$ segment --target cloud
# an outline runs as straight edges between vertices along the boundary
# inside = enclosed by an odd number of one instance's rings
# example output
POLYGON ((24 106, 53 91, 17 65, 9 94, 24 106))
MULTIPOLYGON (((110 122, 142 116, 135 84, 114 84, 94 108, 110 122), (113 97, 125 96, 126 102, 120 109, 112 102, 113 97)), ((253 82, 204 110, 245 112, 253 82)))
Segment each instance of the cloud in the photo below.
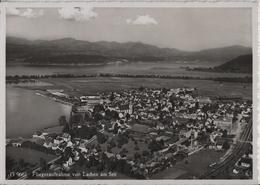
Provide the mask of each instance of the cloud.
POLYGON ((42 9, 38 10, 34 10, 30 8, 25 9, 21 10, 23 9, 13 8, 7 8, 6 12, 8 16, 19 16, 29 18, 35 18, 43 15, 44 13, 44 11, 42 9))
POLYGON ((88 21, 88 20, 96 18, 98 14, 93 10, 93 7, 81 7, 83 8, 75 7, 67 7, 65 8, 61 8, 58 10, 58 14, 59 12, 61 18, 69 20, 82 21, 88 21))
POLYGON ((12 16, 19 16, 21 12, 19 9, 15 8, 7 8, 6 10, 6 14, 12 16))
POLYGON ((132 19, 130 18, 126 20, 127 23, 133 25, 157 25, 158 23, 154 18, 149 15, 139 15, 135 18, 137 19, 132 19))
POLYGON ((30 8, 27 9, 20 15, 27 18, 35 18, 39 16, 42 16, 43 12, 43 10, 41 10, 38 12, 37 12, 30 8))

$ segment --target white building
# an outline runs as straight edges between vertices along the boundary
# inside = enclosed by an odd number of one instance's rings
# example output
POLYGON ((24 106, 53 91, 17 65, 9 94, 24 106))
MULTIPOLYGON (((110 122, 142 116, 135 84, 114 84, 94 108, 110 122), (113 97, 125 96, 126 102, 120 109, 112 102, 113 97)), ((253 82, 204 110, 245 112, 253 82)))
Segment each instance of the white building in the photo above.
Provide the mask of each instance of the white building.
POLYGON ((215 119, 213 123, 218 127, 224 130, 227 130, 229 134, 231 132, 232 126, 232 118, 230 117, 220 117, 216 119, 215 119))

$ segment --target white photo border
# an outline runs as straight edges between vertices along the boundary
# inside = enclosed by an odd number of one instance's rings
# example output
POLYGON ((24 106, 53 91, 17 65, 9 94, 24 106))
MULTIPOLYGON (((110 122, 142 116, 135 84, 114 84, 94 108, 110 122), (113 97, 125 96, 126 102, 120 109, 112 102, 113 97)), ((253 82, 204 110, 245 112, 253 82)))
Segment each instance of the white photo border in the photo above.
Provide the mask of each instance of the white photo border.
POLYGON ((0 76, 1 78, 0 83, 1 95, 0 104, 0 129, 1 131, 0 138, 0 184, 68 184, 89 184, 93 185, 122 184, 162 184, 166 185, 175 184, 196 184, 200 185, 205 184, 217 184, 226 185, 224 184, 232 185, 258 184, 259 178, 257 166, 260 167, 260 163, 257 158, 259 158, 259 152, 258 148, 260 147, 258 132, 260 131, 260 126, 257 127, 257 124, 260 120, 258 113, 259 109, 259 102, 260 94, 258 93, 259 83, 259 79, 258 75, 260 75, 258 63, 258 8, 257 1, 233 2, 222 2, 215 1, 211 2, 209 1, 204 2, 198 1, 199 2, 193 1, 174 2, 144 1, 133 2, 117 1, 101 2, 96 1, 80 2, 37 2, 33 1, 25 2, 10 1, 10 3, 6 2, 0 3, 0 41, 1 45, 0 50, 0 76), (133 8, 142 7, 159 8, 157 7, 166 8, 181 8, 185 7, 190 8, 204 8, 215 7, 222 8, 243 7, 252 9, 252 37, 253 59, 253 157, 253 179, 247 180, 163 180, 165 179, 157 180, 75 180, 5 180, 5 144, 6 134, 5 130, 6 118, 5 108, 6 104, 5 70, 6 72, 5 55, 6 19, 6 7, 31 8, 49 8, 72 7, 70 6, 79 7, 85 6, 98 7, 128 7, 133 8))

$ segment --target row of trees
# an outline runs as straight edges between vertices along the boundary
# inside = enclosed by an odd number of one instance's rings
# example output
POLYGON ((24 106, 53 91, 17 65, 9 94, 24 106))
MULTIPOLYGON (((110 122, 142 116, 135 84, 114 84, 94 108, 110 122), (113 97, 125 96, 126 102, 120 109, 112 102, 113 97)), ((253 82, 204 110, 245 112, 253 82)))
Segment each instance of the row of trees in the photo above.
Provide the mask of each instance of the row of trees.
POLYGON ((214 78, 210 77, 204 77, 206 78, 191 76, 173 76, 169 75, 147 74, 140 74, 136 75, 130 74, 121 74, 103 73, 100 73, 96 74, 92 74, 88 75, 84 74, 62 74, 42 75, 24 75, 18 76, 20 75, 11 76, 7 76, 6 78, 6 82, 10 83, 15 81, 19 81, 23 79, 32 79, 51 78, 76 78, 95 77, 113 77, 132 78, 154 78, 173 79, 180 79, 199 80, 211 80, 223 82, 235 82, 252 83, 252 77, 218 77, 214 78))

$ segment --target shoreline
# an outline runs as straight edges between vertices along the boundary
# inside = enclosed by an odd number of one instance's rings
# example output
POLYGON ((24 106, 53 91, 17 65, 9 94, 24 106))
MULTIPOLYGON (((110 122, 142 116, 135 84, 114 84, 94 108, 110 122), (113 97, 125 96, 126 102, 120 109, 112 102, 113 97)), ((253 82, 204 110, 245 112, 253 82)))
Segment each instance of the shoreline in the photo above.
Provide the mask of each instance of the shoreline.
MULTIPOLYGON (((6 137, 6 140, 17 140, 15 139, 23 140, 27 140, 32 138, 33 133, 27 136, 23 136, 13 137, 6 137)), ((50 129, 61 126, 63 125, 56 124, 54 125, 47 126, 41 129, 40 129, 36 131, 44 132, 44 130, 50 129)))
MULTIPOLYGON (((26 140, 31 139, 33 134, 37 131, 44 132, 44 130, 50 129, 53 128, 60 126, 58 122, 58 118, 60 117, 57 117, 57 121, 54 123, 53 124, 49 123, 45 126, 34 131, 34 132, 22 135, 23 136, 6 136, 6 139, 9 140, 14 140, 19 139, 26 140)), ((62 105, 70 106, 73 104, 69 104, 71 103, 56 99, 55 100, 51 97, 42 93, 41 94, 41 90, 37 90, 28 88, 25 86, 20 86, 10 85, 11 88, 16 88, 26 90, 34 94, 35 95, 40 96, 47 99, 48 100, 52 101, 50 102, 55 102, 62 105)))
POLYGON ((71 103, 57 98, 49 96, 46 94, 40 92, 40 90, 33 90, 31 91, 35 91, 35 93, 36 95, 44 97, 54 101, 55 102, 65 105, 71 106, 74 104, 71 103))
POLYGON ((43 76, 36 75, 32 75, 12 76, 6 76, 6 84, 18 83, 22 81, 28 81, 39 79, 61 78, 84 78, 105 77, 105 78, 110 77, 131 78, 150 78, 169 79, 173 79, 192 80, 208 80, 220 82, 244 83, 252 83, 252 75, 247 76, 243 77, 204 77, 188 76, 182 75, 184 76, 165 75, 151 74, 139 74, 135 75, 131 74, 109 73, 97 73, 88 75, 84 74, 79 75, 75 74, 71 74, 70 73, 66 74, 62 74, 42 75, 43 76))

